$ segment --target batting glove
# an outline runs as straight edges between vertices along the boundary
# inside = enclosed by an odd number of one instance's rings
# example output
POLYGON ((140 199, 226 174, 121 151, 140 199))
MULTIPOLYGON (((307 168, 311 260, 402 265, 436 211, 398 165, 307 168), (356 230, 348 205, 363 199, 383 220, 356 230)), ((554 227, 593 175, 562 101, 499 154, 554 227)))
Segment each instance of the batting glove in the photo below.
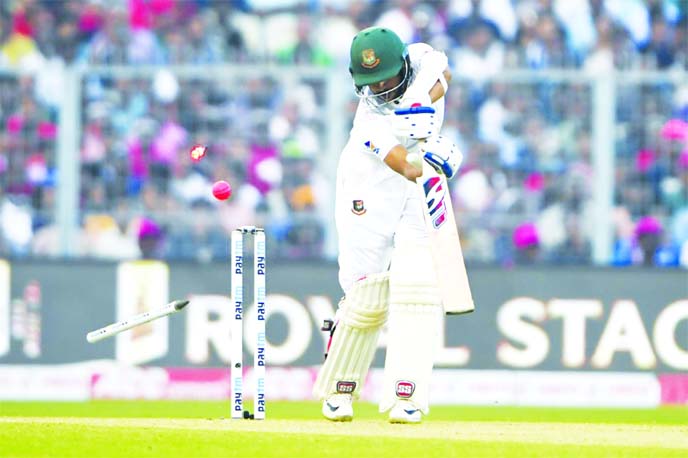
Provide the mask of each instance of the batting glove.
POLYGON ((431 106, 413 106, 413 107, 398 109, 393 114, 389 116, 393 132, 395 136, 402 138, 421 139, 433 136, 438 132, 439 124, 435 116, 435 109, 431 106))
POLYGON ((440 173, 444 174, 450 180, 459 169, 463 159, 463 155, 457 146, 447 138, 439 135, 421 141, 419 145, 424 159, 440 173))

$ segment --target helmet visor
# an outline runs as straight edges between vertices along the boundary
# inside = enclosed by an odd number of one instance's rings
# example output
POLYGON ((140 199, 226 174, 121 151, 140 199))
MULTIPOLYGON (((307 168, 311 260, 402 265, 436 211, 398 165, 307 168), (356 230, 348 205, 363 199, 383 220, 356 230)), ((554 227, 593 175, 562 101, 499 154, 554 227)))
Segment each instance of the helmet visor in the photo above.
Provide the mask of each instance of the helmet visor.
MULTIPOLYGON (((383 89, 382 91, 376 92, 371 89, 371 85, 362 85, 364 86, 355 85, 355 92, 357 96, 372 105, 378 107, 398 100, 402 97, 408 82, 409 74, 409 70, 407 61, 405 58, 403 65, 403 75, 399 80, 399 82, 392 87, 383 89)), ((397 74, 388 79, 391 79, 402 73, 400 72, 397 74)))

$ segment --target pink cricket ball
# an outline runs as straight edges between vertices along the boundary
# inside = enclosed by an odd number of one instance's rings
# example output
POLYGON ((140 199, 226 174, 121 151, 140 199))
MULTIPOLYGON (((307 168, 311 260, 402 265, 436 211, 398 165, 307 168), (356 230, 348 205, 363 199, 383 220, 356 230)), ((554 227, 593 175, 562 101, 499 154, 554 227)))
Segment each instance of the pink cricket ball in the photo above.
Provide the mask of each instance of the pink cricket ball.
POLYGON ((228 199, 231 195, 232 189, 229 183, 225 181, 221 180, 214 183, 212 188, 212 192, 215 198, 219 200, 224 200, 228 199))
POLYGON ((190 151, 190 154, 191 158, 194 162, 198 162, 206 155, 207 149, 205 146, 201 145, 194 145, 190 151))

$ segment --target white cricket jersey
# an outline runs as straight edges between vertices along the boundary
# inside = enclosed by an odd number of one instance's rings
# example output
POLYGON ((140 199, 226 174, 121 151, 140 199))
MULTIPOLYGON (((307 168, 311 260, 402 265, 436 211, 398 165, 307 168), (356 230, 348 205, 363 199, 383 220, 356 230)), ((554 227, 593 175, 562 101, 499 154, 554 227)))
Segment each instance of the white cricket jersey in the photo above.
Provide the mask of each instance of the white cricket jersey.
MULTIPOLYGON (((354 281, 366 275, 383 271, 388 267, 393 238, 397 232, 408 229, 418 237, 426 237, 421 206, 415 190, 415 185, 389 167, 383 160, 392 148, 399 144, 409 149, 414 147, 418 140, 396 137, 393 133, 387 116, 392 116, 395 109, 400 106, 392 102, 381 108, 372 106, 362 99, 358 106, 349 139, 340 157, 337 175, 335 214, 339 238, 340 283, 345 292, 354 281)), ((440 77, 447 64, 446 56, 422 42, 407 46, 412 70, 412 80, 406 92, 422 90, 428 92, 440 77)), ((444 116, 444 96, 433 104, 441 128, 444 116)))
MULTIPOLYGON (((417 140, 394 137, 388 125, 389 123, 385 118, 393 113, 395 109, 399 108, 399 100, 386 104, 381 108, 373 107, 362 99, 358 105, 351 132, 351 138, 362 140, 367 149, 379 156, 383 160, 389 151, 398 144, 404 145, 407 149, 416 144, 417 140), (367 141, 371 142, 374 147, 368 147, 367 141)), ((416 43, 408 46, 408 50, 412 73, 409 88, 413 87, 418 84, 424 84, 428 87, 422 91, 427 93, 434 85, 446 66, 446 56, 442 53, 434 50, 429 45, 422 43, 416 43), (436 77, 421 81, 417 81, 417 77, 426 66, 438 68, 436 77)), ((444 117, 444 96, 433 104, 436 111, 436 117, 441 127, 444 117)))
MULTIPOLYGON (((341 156, 338 174, 355 175, 367 181, 377 182, 393 174, 400 176, 384 163, 385 158, 392 148, 399 144, 411 149, 417 144, 417 140, 397 137, 393 134, 387 117, 392 116, 395 109, 399 106, 398 101, 389 103, 382 108, 374 107, 362 99, 358 105, 348 143, 341 156)), ((427 86, 426 93, 430 90, 446 67, 446 56, 442 53, 434 50, 429 45, 422 43, 416 43, 408 46, 409 57, 412 69, 412 78, 409 88, 419 83, 427 86), (437 75, 423 81, 417 81, 417 77, 426 66, 437 69, 437 75)), ((440 129, 444 118, 444 96, 432 104, 436 111, 435 115, 440 129)))

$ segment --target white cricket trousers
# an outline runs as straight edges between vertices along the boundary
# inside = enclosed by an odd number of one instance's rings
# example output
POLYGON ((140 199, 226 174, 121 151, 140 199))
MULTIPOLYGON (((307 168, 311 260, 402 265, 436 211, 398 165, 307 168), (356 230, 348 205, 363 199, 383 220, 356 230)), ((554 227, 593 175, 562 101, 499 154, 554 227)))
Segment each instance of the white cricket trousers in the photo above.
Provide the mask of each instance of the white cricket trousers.
POLYGON ((416 185, 392 170, 376 156, 355 150, 355 146, 350 142, 345 149, 340 160, 337 177, 335 215, 339 247, 339 282, 345 293, 354 282, 368 275, 388 270, 394 245, 400 243, 427 244, 427 233, 424 225, 422 201, 416 189, 416 185))

